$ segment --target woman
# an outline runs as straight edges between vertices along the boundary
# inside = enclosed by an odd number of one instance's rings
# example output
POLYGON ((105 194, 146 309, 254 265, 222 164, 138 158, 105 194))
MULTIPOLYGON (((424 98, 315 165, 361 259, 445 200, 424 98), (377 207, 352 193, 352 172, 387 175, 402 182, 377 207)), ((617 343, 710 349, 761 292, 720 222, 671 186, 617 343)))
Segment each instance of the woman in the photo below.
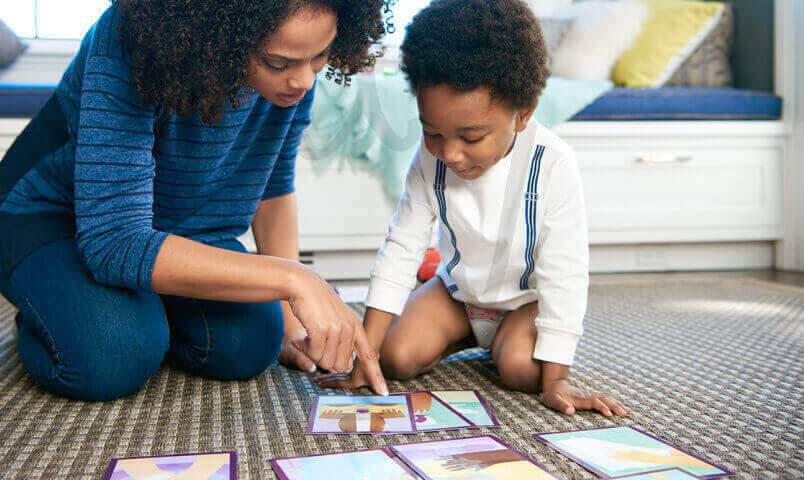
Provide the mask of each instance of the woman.
POLYGON ((84 400, 110 400, 136 391, 159 367, 164 358, 188 372, 224 380, 246 379, 258 375, 282 353, 283 362, 308 370, 350 371, 354 353, 374 366, 373 389, 387 394, 375 353, 369 349, 359 320, 322 279, 297 262, 296 200, 293 191, 294 164, 302 132, 309 123, 316 75, 327 63, 338 82, 374 64, 371 48, 384 35, 383 0, 117 0, 86 36, 51 100, 23 131, 0 165, 0 291, 17 307, 18 349, 22 362, 36 383, 57 394, 84 400), (249 255, 236 239, 252 224, 260 255, 249 255))

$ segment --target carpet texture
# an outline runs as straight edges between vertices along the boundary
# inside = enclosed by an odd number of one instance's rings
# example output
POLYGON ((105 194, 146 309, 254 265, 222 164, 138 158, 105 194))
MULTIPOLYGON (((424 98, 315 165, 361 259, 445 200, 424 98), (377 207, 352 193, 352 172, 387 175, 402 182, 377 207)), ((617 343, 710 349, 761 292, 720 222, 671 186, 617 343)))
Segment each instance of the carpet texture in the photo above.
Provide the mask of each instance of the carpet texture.
POLYGON ((275 367, 249 382, 227 383, 195 378, 166 365, 138 394, 110 403, 82 403, 60 399, 37 388, 26 374, 16 353, 12 307, 0 299, 0 478, 100 478, 112 457, 237 449, 240 479, 274 478, 266 463, 269 458, 342 451, 415 441, 495 433, 566 479, 595 478, 571 461, 530 439, 531 433, 615 425, 635 425, 738 473, 738 478, 799 479, 804 468, 802 456, 802 362, 804 346, 804 289, 748 279, 724 279, 688 274, 611 276, 593 279, 585 330, 571 378, 580 387, 606 392, 626 402, 634 411, 630 419, 610 420, 588 412, 569 418, 545 409, 535 397, 498 388, 494 367, 483 352, 472 350, 455 355, 432 372, 413 381, 389 384, 392 390, 477 388, 485 394, 503 426, 497 429, 384 436, 310 436, 303 433, 312 396, 320 392, 305 374, 275 367))

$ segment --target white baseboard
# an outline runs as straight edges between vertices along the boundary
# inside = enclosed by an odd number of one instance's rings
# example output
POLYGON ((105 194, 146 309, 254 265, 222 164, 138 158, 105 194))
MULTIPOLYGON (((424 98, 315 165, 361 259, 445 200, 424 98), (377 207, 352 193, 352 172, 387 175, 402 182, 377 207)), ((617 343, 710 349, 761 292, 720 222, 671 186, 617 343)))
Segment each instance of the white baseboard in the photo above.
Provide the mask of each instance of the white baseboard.
POLYGON ((591 247, 590 270, 595 273, 620 272, 700 271, 723 270, 745 270, 773 268, 775 247, 774 242, 736 242, 732 243, 654 244, 620 245, 597 245, 591 247))
MULTIPOLYGON (((591 273, 686 271, 741 270, 769 269, 774 267, 774 242, 739 242, 735 243, 607 245, 591 246, 591 273)), ((302 261, 310 266, 328 280, 366 280, 374 263, 376 252, 372 250, 356 250, 354 251, 326 251, 306 252, 302 253, 302 261)))

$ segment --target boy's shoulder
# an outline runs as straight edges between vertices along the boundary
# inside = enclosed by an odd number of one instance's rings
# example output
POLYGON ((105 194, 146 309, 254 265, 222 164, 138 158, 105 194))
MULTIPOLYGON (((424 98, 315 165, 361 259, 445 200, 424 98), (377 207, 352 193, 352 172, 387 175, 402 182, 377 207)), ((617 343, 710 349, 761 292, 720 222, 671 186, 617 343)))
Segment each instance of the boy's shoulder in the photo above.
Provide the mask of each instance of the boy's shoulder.
POLYGON ((574 151, 570 145, 553 131, 535 120, 531 120, 527 130, 533 130, 532 139, 533 137, 533 146, 540 145, 545 147, 545 151, 543 157, 549 161, 560 163, 566 162, 575 163, 575 155, 574 151))

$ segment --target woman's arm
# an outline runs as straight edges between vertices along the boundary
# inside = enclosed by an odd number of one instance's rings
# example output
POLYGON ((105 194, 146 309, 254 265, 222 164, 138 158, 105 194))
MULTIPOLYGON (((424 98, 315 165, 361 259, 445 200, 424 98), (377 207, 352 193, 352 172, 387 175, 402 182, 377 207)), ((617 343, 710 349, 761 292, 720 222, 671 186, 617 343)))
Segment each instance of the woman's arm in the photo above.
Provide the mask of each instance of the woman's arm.
POLYGON ((363 363, 378 365, 371 374, 370 383, 377 392, 388 394, 378 364, 378 354, 369 345, 359 319, 339 298, 332 288, 312 271, 295 261, 275 257, 234 252, 209 246, 171 234, 163 243, 156 260, 152 276, 152 288, 156 293, 197 298, 239 302, 264 302, 278 300, 287 301, 294 315, 299 318, 308 334, 308 340, 302 345, 303 353, 324 369, 335 371, 347 371, 354 351, 363 363))
MULTIPOLYGON (((260 203, 252 223, 252 228, 259 254, 298 261, 298 235, 297 204, 295 192, 281 196, 265 200, 260 203)), ((307 337, 307 333, 300 321, 293 315, 291 307, 286 301, 282 301, 281 306, 283 314, 285 339, 280 357, 280 362, 286 365, 293 366, 305 371, 312 372, 316 370, 316 366, 314 362, 302 353, 301 342, 307 337)))

